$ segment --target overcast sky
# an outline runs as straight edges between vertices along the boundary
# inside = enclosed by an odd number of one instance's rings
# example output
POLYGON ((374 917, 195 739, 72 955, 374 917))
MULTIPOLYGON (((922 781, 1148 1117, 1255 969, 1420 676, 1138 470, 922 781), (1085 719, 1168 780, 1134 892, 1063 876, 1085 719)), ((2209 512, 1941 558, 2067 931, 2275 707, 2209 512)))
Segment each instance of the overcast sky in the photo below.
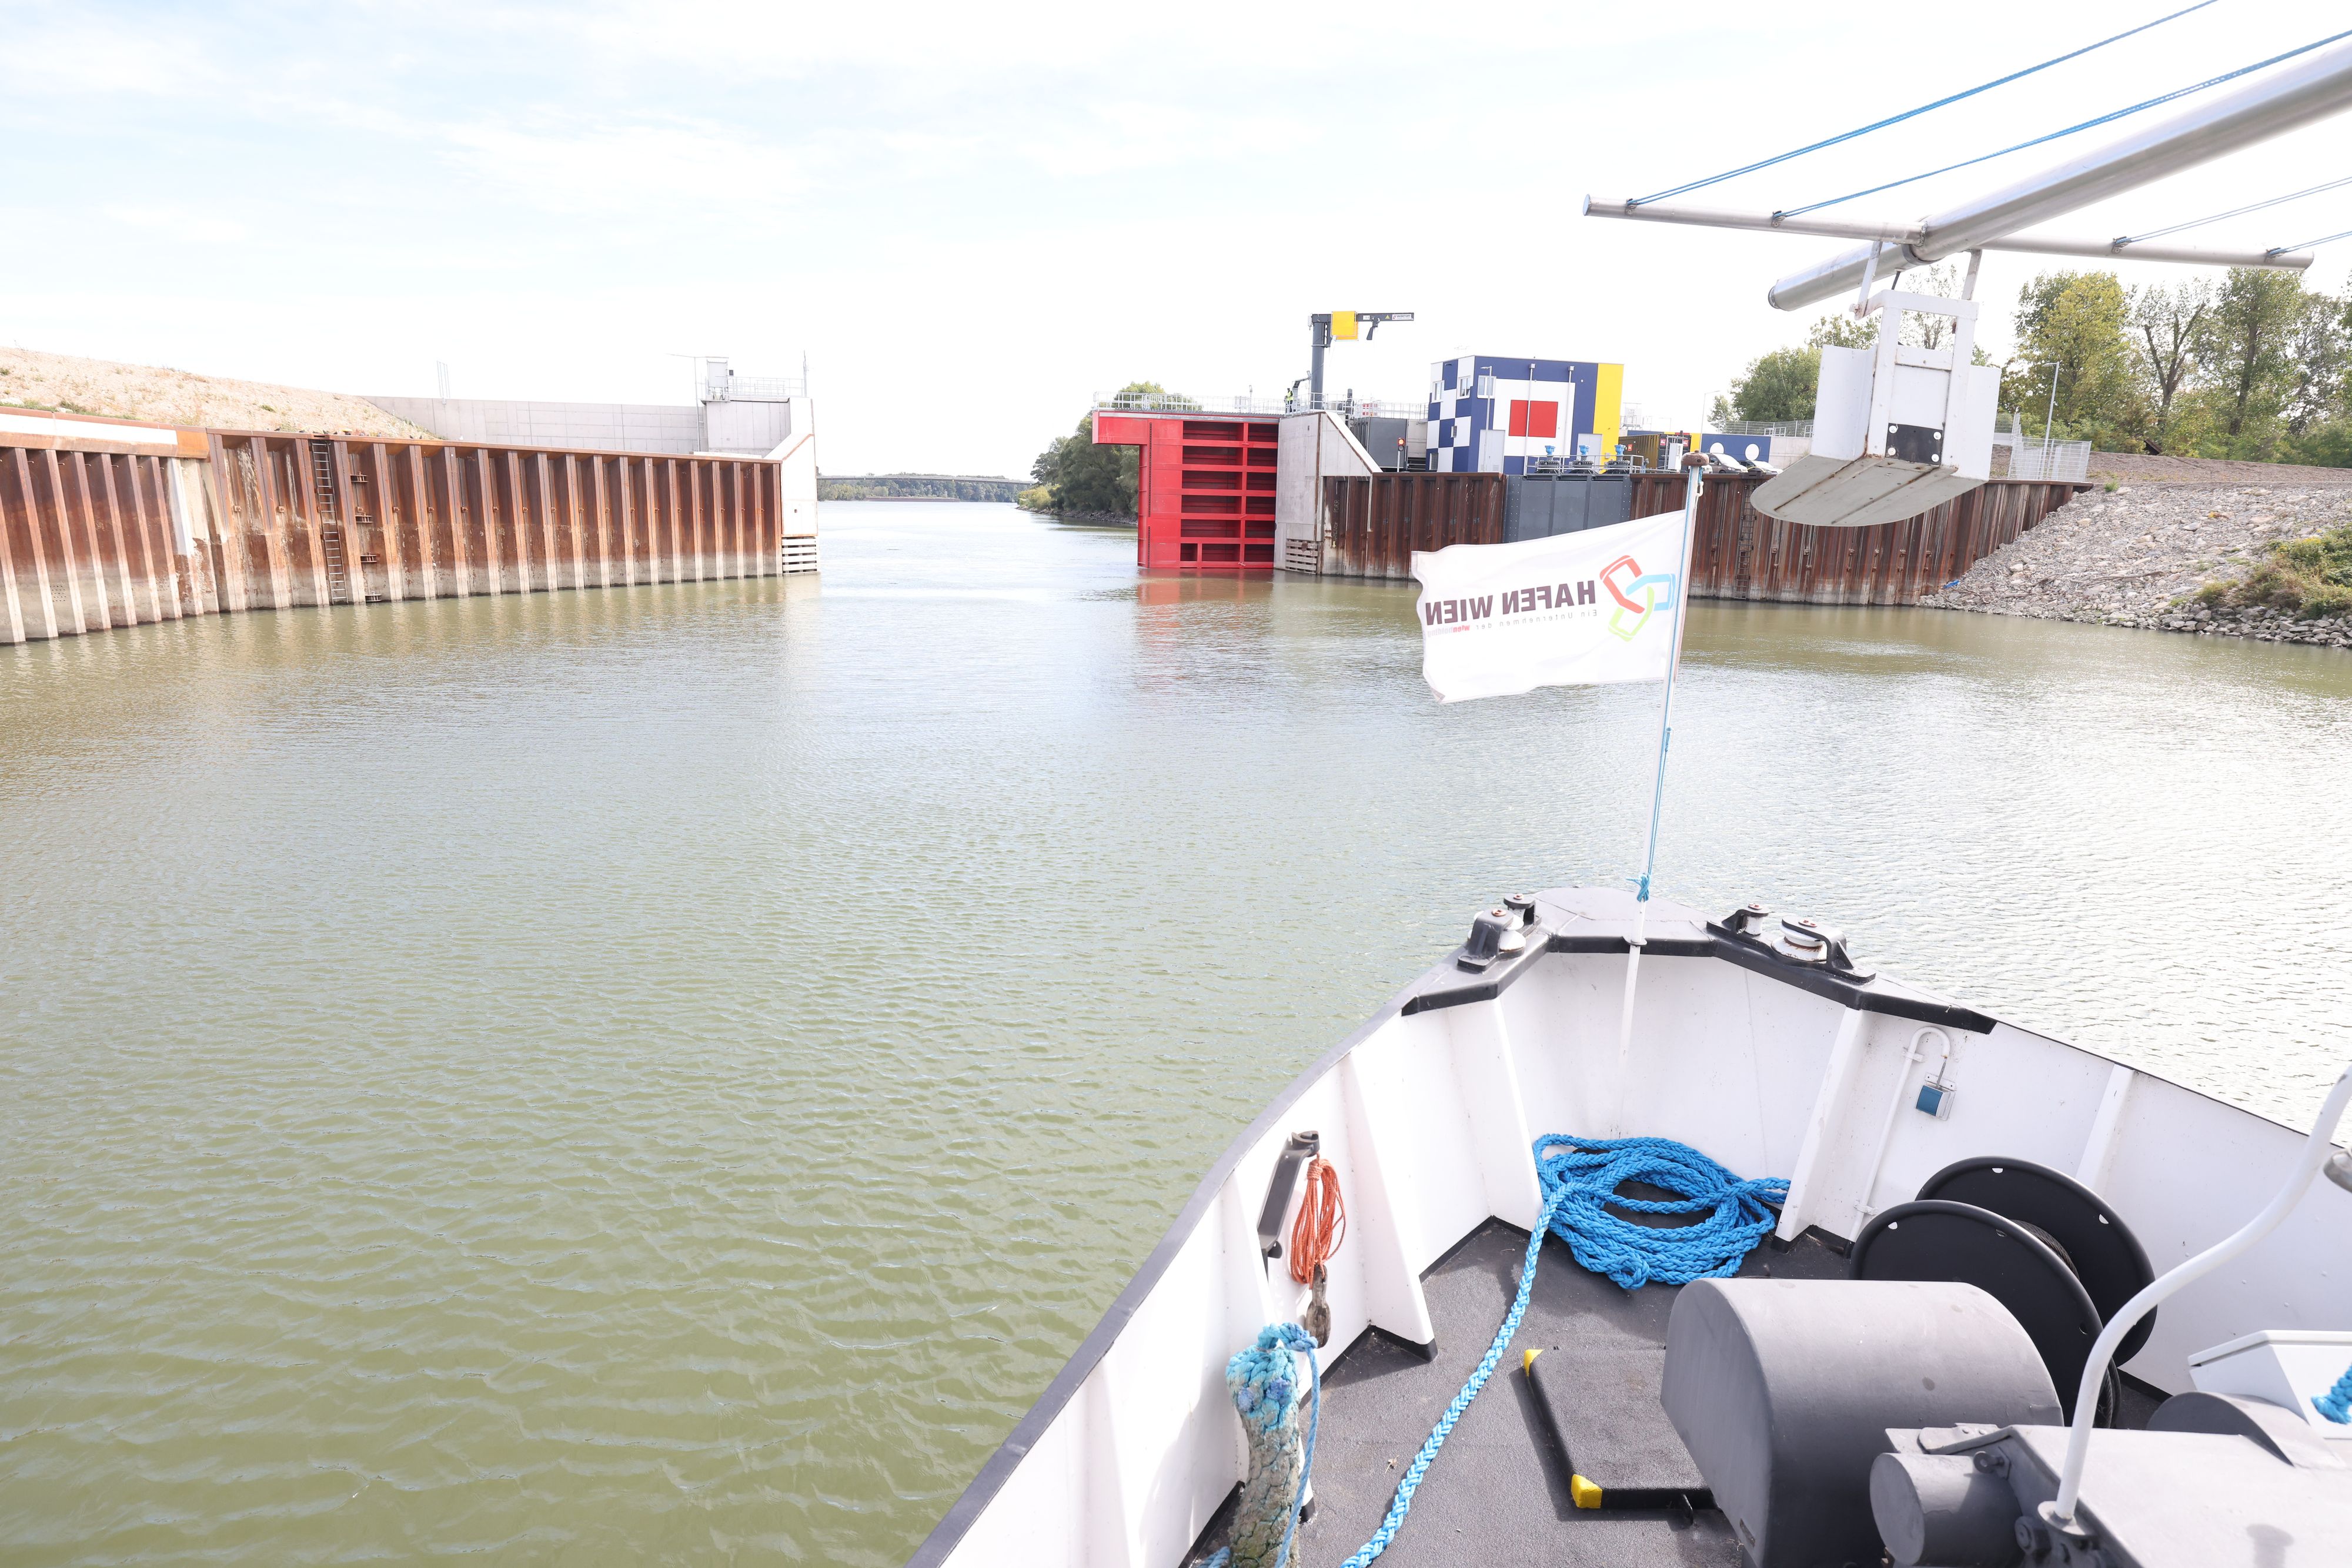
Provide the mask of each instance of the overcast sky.
MULTIPOLYGON (((2161 15, 2178 0, 2115 5, 1067 5, 373 4, 173 6, 0 3, 0 337, 25 347, 363 392, 430 395, 442 360, 460 396, 686 402, 685 353, 728 353, 745 373, 793 373, 809 358, 825 470, 1016 473, 1101 390, 1140 377, 1203 396, 1275 392, 1307 370, 1307 315, 1320 308, 1412 309, 1418 320, 1332 352, 1331 386, 1400 399, 1420 396, 1430 361, 1462 350, 1622 361, 1628 398, 1661 423, 1696 421, 1747 360, 1805 329, 1763 302, 1770 282, 1838 248, 1836 242, 1583 220, 1581 197, 1642 195, 1876 119, 2161 15)), ((2202 12, 1955 108, 1692 197, 1728 208, 1783 209, 1992 150, 2352 26, 2343 5, 2222 0, 2202 12)), ((2049 225, 2066 235, 2134 234, 2352 172, 2349 116, 2049 225)), ((2069 141, 1842 206, 1860 218, 1914 218, 2060 161, 2069 141)), ((2352 187, 2181 238, 2266 248, 2352 227, 2352 187)), ((1989 257, 1979 295, 1996 308, 1985 335, 1998 353, 2030 259, 1989 257)), ((2321 251, 2314 286, 2345 287, 2350 240, 2321 251)), ((2176 109, 2075 139, 2085 147, 2176 109)))

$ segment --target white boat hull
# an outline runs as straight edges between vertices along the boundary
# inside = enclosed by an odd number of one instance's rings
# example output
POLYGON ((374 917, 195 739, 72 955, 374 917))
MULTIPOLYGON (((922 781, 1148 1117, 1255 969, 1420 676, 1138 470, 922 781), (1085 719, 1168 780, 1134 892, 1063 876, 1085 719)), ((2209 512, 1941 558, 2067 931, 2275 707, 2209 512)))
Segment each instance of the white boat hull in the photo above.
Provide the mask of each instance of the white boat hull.
MULTIPOLYGON (((1885 979, 1863 986, 1747 951, 1693 909, 1652 904, 1631 1052, 1620 1068, 1619 1019, 1634 907, 1622 893, 1571 889, 1540 896, 1528 953, 1474 975, 1448 960, 1298 1077, 1224 1154, 1101 1323, 913 1558, 915 1564, 1171 1567, 1184 1557, 1244 1473, 1244 1450, 1223 1378, 1226 1359, 1267 1323, 1299 1316, 1306 1292, 1260 1253, 1255 1224, 1288 1133, 1316 1128, 1347 1196, 1348 1239, 1331 1263, 1329 1360, 1370 1328, 1423 1345, 1434 1335, 1423 1272, 1490 1218, 1531 1228, 1541 1203, 1529 1145, 1541 1133, 1655 1134, 1692 1145, 1744 1176, 1788 1176, 1792 1186, 1780 1232, 1851 1239, 1873 1213, 1909 1199, 1929 1175, 1969 1155, 2010 1155, 2073 1175, 2127 1218, 2159 1273, 2224 1237, 2267 1200, 2304 1142, 2297 1131, 2073 1046, 1885 979), (1953 1091, 1947 1117, 1912 1109, 1922 1077, 1939 1071, 1953 1091)), ((2352 1195, 2319 1182, 2277 1231, 2240 1262, 2170 1302, 2126 1372, 2168 1393, 2188 1388, 2187 1356, 2256 1331, 2352 1328, 2352 1195)))

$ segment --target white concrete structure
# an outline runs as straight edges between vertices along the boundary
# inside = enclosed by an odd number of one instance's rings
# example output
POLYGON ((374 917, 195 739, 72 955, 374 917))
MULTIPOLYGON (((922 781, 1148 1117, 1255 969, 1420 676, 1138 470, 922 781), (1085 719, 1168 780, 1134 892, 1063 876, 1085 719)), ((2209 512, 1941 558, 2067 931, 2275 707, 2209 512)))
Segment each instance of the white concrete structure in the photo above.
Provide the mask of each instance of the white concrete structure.
POLYGON ((695 406, 499 400, 372 397, 367 401, 446 440, 489 444, 554 447, 600 451, 687 455, 705 449, 700 410, 695 406))
POLYGON ((808 401, 803 380, 739 377, 722 358, 697 361, 698 404, 683 405, 371 396, 369 402, 446 440, 494 444, 654 454, 767 455, 805 426, 808 401))
POLYGON ((793 397, 786 406, 791 434, 765 456, 781 464, 782 542, 782 570, 786 574, 817 570, 816 551, 818 475, 815 453, 813 402, 804 395, 793 397))
POLYGON ((1286 415, 1281 422, 1277 445, 1276 539, 1275 563, 1279 569, 1313 573, 1320 571, 1324 479, 1330 476, 1366 477, 1382 471, 1339 414, 1327 411, 1286 415))

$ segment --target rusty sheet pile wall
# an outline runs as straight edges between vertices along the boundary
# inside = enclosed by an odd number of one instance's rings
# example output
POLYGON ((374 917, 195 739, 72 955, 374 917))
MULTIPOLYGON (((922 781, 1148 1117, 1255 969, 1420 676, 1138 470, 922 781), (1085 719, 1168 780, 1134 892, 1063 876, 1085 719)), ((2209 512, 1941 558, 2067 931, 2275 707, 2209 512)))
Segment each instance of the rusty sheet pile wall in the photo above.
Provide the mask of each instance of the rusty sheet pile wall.
POLYGON ((760 459, 593 453, 215 431, 203 434, 205 458, 0 444, 0 643, 23 643, 204 613, 767 576, 814 567, 812 541, 783 538, 780 464, 760 459))
MULTIPOLYGON (((1748 501, 1760 478, 1713 475, 1702 489, 1694 549, 1694 596, 1836 604, 1909 604, 1966 571, 1973 563, 2012 541, 2087 486, 2077 484, 1994 480, 1910 520, 1856 529, 1814 528, 1779 521, 1757 512, 1748 501)), ((1502 538, 1503 476, 1402 474, 1325 480, 1324 574, 1409 580, 1411 553, 1458 543, 1496 543, 1502 538), (1423 483, 1433 479, 1491 481, 1492 501, 1441 497, 1423 483)), ((1636 477, 1632 514, 1641 517, 1681 507, 1685 481, 1678 474, 1636 477)))
POLYGON ((151 454, 100 453, 0 446, 0 643, 14 643, 162 621, 200 612, 201 595, 190 578, 192 563, 176 523, 180 458, 151 454))
POLYGON ((1497 543, 1503 539, 1505 476, 1488 473, 1402 472, 1362 477, 1328 477, 1322 572, 1328 575, 1409 578, 1411 553, 1458 543, 1497 543))

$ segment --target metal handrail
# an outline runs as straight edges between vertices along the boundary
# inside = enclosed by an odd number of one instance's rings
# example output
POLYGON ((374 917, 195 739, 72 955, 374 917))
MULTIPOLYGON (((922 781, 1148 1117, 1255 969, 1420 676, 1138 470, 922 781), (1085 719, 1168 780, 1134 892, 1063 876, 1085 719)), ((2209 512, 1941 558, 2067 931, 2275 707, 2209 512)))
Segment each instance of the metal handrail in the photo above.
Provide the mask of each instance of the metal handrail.
POLYGON ((800 378, 730 376, 724 379, 707 381, 702 390, 702 400, 706 402, 740 401, 781 401, 807 395, 805 381, 800 378))
POLYGON ((2089 441, 2054 441, 2024 435, 2018 432, 1995 430, 1991 442, 1995 447, 2008 449, 2006 478, 2029 480, 2075 481, 2086 479, 2094 444, 2089 441))
POLYGON ((1295 399, 1277 399, 1244 395, 1214 400, 1166 392, 1095 392, 1091 405, 1097 410, 1115 412, 1191 413, 1218 415, 1272 416, 1322 411, 1354 418, 1425 418, 1429 413, 1425 402, 1325 395, 1320 401, 1304 394, 1295 399))
POLYGON ((1757 435, 1794 438, 1809 438, 1813 434, 1814 422, 1811 420, 1790 421, 1740 421, 1726 423, 1714 433, 1728 435, 1757 435))

